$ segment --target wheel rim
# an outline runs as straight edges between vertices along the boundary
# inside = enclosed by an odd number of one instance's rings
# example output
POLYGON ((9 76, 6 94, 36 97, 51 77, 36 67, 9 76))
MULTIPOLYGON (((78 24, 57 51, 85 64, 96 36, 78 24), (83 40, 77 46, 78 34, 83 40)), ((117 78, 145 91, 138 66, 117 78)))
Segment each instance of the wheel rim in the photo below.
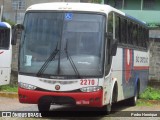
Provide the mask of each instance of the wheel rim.
POLYGON ((135 104, 137 100, 137 93, 138 95, 137 91, 138 92, 136 89, 136 93, 134 98, 135 104))

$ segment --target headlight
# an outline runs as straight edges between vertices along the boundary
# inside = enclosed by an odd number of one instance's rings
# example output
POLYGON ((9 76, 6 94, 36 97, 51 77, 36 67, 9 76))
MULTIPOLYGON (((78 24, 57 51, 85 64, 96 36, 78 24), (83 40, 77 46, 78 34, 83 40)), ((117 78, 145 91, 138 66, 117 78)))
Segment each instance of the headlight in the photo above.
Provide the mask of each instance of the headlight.
POLYGON ((102 89, 102 87, 98 86, 93 86, 91 87, 86 87, 79 89, 83 92, 94 92, 98 91, 102 89))
POLYGON ((18 85, 18 86, 22 88, 31 90, 35 90, 37 87, 34 86, 26 83, 19 82, 18 85))

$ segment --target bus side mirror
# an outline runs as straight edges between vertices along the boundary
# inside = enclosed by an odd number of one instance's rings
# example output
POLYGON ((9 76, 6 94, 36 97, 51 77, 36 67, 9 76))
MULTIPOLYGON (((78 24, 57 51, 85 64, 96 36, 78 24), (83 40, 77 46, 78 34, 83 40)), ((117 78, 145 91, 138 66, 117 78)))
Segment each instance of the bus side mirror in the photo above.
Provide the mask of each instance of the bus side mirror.
POLYGON ((12 39, 11 43, 12 45, 16 45, 18 37, 19 38, 21 37, 19 37, 21 33, 24 29, 24 26, 21 24, 15 24, 17 25, 13 26, 12 33, 12 39))
POLYGON ((113 41, 112 40, 111 51, 111 55, 114 56, 116 55, 117 51, 118 42, 117 39, 112 39, 113 41))

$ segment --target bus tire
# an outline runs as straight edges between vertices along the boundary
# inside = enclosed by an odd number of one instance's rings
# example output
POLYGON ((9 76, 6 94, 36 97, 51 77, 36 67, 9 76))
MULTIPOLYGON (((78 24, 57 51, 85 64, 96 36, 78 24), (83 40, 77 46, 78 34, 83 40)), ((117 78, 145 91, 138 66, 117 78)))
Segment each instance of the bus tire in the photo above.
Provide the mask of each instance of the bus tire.
POLYGON ((46 97, 42 98, 39 100, 38 106, 38 110, 41 112, 48 111, 50 110, 51 100, 50 98, 49 100, 49 97, 44 98, 46 97))
POLYGON ((103 114, 108 115, 109 115, 111 111, 111 106, 113 105, 109 104, 107 105, 106 105, 102 108, 103 110, 103 114))
POLYGON ((118 86, 117 81, 114 86, 112 97, 112 103, 116 103, 117 102, 118 94, 118 86))
POLYGON ((49 111, 50 109, 50 103, 44 103, 40 102, 39 104, 38 102, 38 109, 40 112, 49 111))
POLYGON ((136 105, 139 94, 139 81, 135 90, 135 94, 134 97, 130 98, 129 101, 129 105, 134 106, 136 105))
POLYGON ((114 85, 113 92, 112 93, 112 97, 110 98, 112 98, 110 103, 109 104, 104 106, 103 108, 104 114, 108 114, 106 115, 110 114, 112 106, 112 102, 113 103, 117 102, 118 91, 118 88, 117 81, 114 85))

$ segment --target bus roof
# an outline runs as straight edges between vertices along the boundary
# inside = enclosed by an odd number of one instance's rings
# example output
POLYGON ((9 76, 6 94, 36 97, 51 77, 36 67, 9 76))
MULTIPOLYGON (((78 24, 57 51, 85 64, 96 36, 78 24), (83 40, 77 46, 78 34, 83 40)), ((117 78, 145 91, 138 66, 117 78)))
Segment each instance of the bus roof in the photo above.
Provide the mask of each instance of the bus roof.
POLYGON ((50 10, 65 11, 81 11, 94 12, 98 12, 107 14, 112 11, 113 11, 123 16, 125 16, 130 19, 143 25, 145 25, 145 22, 143 22, 135 18, 130 16, 130 15, 125 14, 125 13, 110 6, 105 4, 106 5, 102 4, 88 3, 75 3, 71 2, 73 3, 61 2, 54 2, 52 3, 42 3, 33 5, 27 8, 27 11, 34 10, 40 11, 41 10, 50 10))
POLYGON ((130 19, 143 25, 147 27, 146 24, 146 22, 142 21, 139 20, 127 14, 125 14, 126 17, 130 19))
MULTIPOLYGON (((117 10, 112 7, 108 5, 97 4, 91 3, 75 3, 59 2, 54 2, 52 3, 42 3, 33 5, 28 8, 27 11, 30 10, 60 10, 64 11, 62 10, 73 11, 86 11, 93 12, 91 11, 96 12, 101 12, 106 13, 107 11, 107 13, 114 10, 114 11, 117 10)), ((116 11, 119 12, 122 14, 124 14, 124 13, 118 10, 116 11)))
POLYGON ((11 27, 8 23, 4 22, 0 22, 0 28, 11 28, 11 27))

